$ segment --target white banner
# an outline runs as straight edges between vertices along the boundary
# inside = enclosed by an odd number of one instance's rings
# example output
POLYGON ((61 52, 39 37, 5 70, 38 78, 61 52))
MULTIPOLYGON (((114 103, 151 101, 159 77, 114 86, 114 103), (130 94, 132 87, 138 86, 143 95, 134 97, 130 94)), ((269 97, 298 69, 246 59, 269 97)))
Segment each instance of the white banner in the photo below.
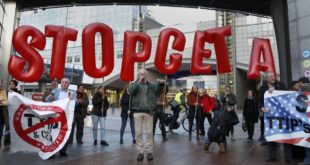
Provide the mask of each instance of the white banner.
POLYGON ((9 92, 9 115, 11 138, 11 152, 24 151, 39 151, 39 155, 42 159, 46 160, 60 150, 64 146, 68 139, 70 135, 71 130, 74 111, 75 101, 68 98, 48 103, 34 101, 14 92, 9 92))

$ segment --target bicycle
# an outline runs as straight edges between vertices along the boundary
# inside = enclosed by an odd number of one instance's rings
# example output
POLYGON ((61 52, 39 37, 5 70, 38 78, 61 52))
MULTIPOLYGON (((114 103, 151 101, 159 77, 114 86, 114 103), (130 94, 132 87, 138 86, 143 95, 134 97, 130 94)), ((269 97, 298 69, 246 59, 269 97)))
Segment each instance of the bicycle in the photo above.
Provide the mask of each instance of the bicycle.
MULTIPOLYGON (((181 110, 179 114, 179 116, 181 116, 181 118, 179 117, 177 121, 177 128, 174 129, 178 129, 180 127, 180 123, 181 123, 184 130, 188 132, 189 132, 189 115, 188 110, 184 109, 186 110, 181 110)), ((172 121, 172 114, 169 113, 165 113, 165 126, 168 126, 169 127, 172 121)), ((192 128, 192 132, 194 132, 196 129, 196 124, 194 121, 192 128)), ((167 132, 169 132, 168 130, 167 132)))

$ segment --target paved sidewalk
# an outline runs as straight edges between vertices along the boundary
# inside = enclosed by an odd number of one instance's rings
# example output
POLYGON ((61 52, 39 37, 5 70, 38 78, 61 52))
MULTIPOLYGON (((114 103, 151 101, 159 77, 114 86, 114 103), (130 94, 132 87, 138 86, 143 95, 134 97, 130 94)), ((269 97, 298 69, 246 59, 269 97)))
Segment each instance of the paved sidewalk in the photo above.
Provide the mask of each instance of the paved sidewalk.
MULTIPOLYGON (((149 162, 145 160, 142 162, 137 162, 136 159, 137 153, 131 137, 129 123, 127 125, 126 132, 124 136, 124 144, 119 144, 119 132, 121 123, 120 114, 120 110, 116 109, 114 114, 109 113, 107 118, 106 125, 107 131, 106 140, 111 146, 103 147, 99 145, 93 146, 92 129, 86 126, 84 130, 84 144, 76 144, 75 139, 73 144, 69 145, 68 152, 69 156, 66 158, 57 157, 53 159, 44 161, 40 159, 37 153, 28 153, 22 152, 12 153, 9 151, 4 151, 1 147, 0 156, 0 165, 7 165, 11 164, 18 165, 24 165, 28 164, 35 165, 49 165, 56 164, 65 165, 102 164, 106 165, 141 164, 180 165, 187 165, 191 164, 200 165, 213 165, 217 164, 222 165, 258 165, 269 164, 267 165, 285 164, 283 159, 283 150, 281 145, 279 154, 280 161, 273 163, 265 163, 264 161, 267 157, 267 146, 261 146, 257 140, 259 135, 259 125, 256 123, 255 138, 253 142, 246 140, 247 134, 241 131, 241 124, 238 124, 235 128, 236 139, 232 142, 230 138, 227 138, 228 146, 228 152, 225 154, 220 154, 218 146, 215 144, 211 145, 209 154, 203 151, 205 137, 201 137, 201 141, 196 141, 196 137, 194 135, 192 141, 188 141, 188 133, 181 127, 172 134, 168 134, 169 141, 165 143, 160 142, 162 141, 160 131, 157 126, 155 138, 154 139, 155 144, 154 155, 154 161, 149 162)), ((205 120, 206 130, 209 126, 205 120)))

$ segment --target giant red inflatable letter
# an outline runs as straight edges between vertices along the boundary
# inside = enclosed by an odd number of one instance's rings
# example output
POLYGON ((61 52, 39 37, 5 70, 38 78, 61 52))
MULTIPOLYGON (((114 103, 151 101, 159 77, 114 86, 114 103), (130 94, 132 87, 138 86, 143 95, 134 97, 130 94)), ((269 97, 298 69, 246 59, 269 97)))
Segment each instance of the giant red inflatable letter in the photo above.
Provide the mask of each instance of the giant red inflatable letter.
POLYGON ((205 44, 206 40, 206 35, 205 33, 200 31, 196 31, 195 34, 194 44, 193 47, 191 65, 190 72, 194 74, 208 74, 212 73, 212 70, 211 65, 205 65, 201 62, 203 62, 203 58, 210 58, 211 56, 211 50, 207 49, 204 49, 205 44))
POLYGON ((216 28, 208 30, 205 31, 207 39, 205 40, 210 43, 214 43, 218 71, 218 73, 226 73, 231 72, 231 69, 229 61, 228 53, 225 40, 225 36, 230 36, 231 34, 231 27, 229 26, 223 26, 225 27, 216 28))
POLYGON ((249 68, 247 76, 250 79, 257 79, 260 77, 260 73, 258 72, 262 71, 266 72, 267 71, 271 71, 276 75, 274 60, 272 51, 269 39, 254 38, 253 41, 253 43, 251 55, 249 68), (261 52, 264 60, 264 61, 265 62, 261 63, 261 52))
POLYGON ((130 81, 134 79, 134 63, 137 62, 144 62, 148 60, 150 56, 151 50, 151 38, 147 35, 143 33, 139 32, 134 32, 126 31, 124 35, 124 39, 123 58, 121 72, 120 79, 124 81, 130 81), (141 42, 142 46, 142 50, 140 52, 136 53, 136 46, 138 42, 141 42))
POLYGON ((178 71, 181 66, 182 62, 182 54, 178 53, 174 53, 170 54, 170 64, 168 65, 165 64, 167 51, 168 46, 170 37, 173 36, 174 40, 172 46, 173 49, 179 51, 183 51, 185 46, 185 42, 186 40, 184 34, 178 30, 173 28, 168 28, 161 31, 159 36, 156 54, 154 63, 156 67, 159 71, 160 72, 164 74, 172 74, 178 71))
POLYGON ((37 29, 31 26, 25 26, 25 25, 17 28, 14 32, 12 42, 15 49, 22 57, 14 55, 10 57, 8 65, 8 71, 16 80, 26 82, 34 82, 39 80, 44 71, 44 64, 43 60, 41 56, 36 49, 43 50, 45 46, 46 40, 43 33, 37 29), (28 44, 28 37, 32 38, 28 44), (25 68, 26 63, 29 65, 25 68))
POLYGON ((53 45, 51 62, 50 75, 50 79, 60 79, 64 77, 64 73, 66 57, 66 53, 68 41, 76 41, 78 31, 77 31, 73 29, 62 26, 59 26, 49 25, 45 27, 45 33, 46 37, 53 37, 53 45))
POLYGON ((113 36, 113 32, 111 28, 105 24, 101 23, 93 23, 86 26, 83 31, 82 36, 83 61, 83 66, 85 73, 94 78, 101 78, 108 75, 112 72, 114 65, 114 51, 113 42, 114 44, 113 36), (101 39, 102 61, 101 68, 97 69, 96 65, 95 54, 95 37, 98 32, 101 34, 101 39))

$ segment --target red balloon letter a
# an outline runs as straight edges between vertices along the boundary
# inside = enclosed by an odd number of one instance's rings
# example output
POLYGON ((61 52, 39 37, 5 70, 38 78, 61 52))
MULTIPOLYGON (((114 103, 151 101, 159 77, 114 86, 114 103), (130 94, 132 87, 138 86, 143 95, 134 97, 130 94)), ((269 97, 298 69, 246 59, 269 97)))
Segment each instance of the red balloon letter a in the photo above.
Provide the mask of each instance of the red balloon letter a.
POLYGON ((254 38, 253 40, 253 44, 252 49, 250 63, 248 72, 247 77, 250 79, 256 79, 260 77, 260 76, 259 72, 262 71, 266 72, 268 71, 272 71, 276 75, 274 62, 273 55, 269 39, 254 38), (261 58, 261 53, 262 51, 264 63, 261 63, 260 56, 261 58))

